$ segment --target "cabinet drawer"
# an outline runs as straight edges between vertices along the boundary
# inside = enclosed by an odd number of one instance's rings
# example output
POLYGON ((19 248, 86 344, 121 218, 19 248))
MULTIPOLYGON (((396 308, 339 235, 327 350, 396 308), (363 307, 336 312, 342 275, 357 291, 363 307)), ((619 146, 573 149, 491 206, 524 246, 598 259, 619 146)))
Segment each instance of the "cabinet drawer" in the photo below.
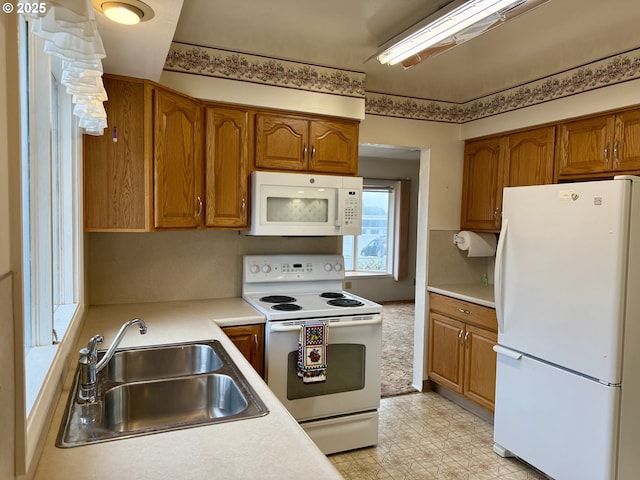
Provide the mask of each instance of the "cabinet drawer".
POLYGON ((472 324, 486 328, 497 333, 497 322, 495 309, 460 300, 442 295, 430 293, 430 310, 458 319, 467 323, 472 324))

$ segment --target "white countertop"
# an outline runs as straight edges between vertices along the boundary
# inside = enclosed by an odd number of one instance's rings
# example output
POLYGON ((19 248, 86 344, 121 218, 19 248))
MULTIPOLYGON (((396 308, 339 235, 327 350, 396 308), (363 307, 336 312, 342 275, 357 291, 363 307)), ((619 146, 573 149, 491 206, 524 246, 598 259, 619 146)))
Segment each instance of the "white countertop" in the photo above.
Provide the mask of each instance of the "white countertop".
POLYGON ((434 293, 437 293, 488 307, 495 308, 494 285, 491 284, 484 286, 480 284, 443 284, 441 285, 428 285, 427 290, 434 293))
POLYGON ((216 322, 223 326, 263 323, 265 318, 240 298, 222 299, 104 306, 91 306, 79 337, 78 348, 84 347, 91 336, 100 333, 105 337, 101 347, 108 348, 123 322, 135 317, 143 318, 148 327, 148 333, 141 336, 135 328, 126 334, 120 346, 126 347, 199 340, 218 339, 267 407, 270 413, 262 417, 168 432, 66 449, 57 448, 55 444, 76 366, 74 360, 69 368, 35 476, 34 480, 67 480, 71 478, 112 479, 225 479, 297 479, 311 477, 326 479, 343 478, 306 434, 222 331, 216 322))

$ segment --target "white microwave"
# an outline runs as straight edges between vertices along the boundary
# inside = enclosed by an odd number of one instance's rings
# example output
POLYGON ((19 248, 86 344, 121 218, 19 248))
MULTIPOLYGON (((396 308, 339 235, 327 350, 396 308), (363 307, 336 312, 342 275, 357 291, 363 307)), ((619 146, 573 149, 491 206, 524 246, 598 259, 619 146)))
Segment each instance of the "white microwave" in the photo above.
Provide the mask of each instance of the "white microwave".
POLYGON ((251 175, 251 221, 250 230, 243 232, 248 235, 265 236, 320 236, 357 235, 361 234, 362 214, 362 178, 358 177, 255 171, 251 175))

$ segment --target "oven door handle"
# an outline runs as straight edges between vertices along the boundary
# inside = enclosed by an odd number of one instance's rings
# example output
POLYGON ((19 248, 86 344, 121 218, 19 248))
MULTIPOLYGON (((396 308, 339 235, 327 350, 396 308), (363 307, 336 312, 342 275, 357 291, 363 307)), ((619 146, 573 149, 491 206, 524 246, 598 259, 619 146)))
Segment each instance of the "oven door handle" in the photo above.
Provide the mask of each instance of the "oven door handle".
MULTIPOLYGON (((327 324, 330 329, 361 326, 374 325, 382 324, 382 316, 378 315, 372 319, 368 320, 342 321, 334 322, 328 322, 327 324)), ((299 331, 302 327, 302 325, 281 325, 274 322, 269 327, 269 332, 286 332, 299 331)))

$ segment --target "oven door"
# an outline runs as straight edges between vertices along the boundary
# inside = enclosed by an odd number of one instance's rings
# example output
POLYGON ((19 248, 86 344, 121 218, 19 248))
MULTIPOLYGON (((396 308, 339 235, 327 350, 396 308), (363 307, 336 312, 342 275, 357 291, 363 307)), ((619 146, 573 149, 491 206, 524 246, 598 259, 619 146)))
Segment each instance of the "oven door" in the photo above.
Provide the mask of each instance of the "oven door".
POLYGON ((380 401, 380 383, 382 316, 378 314, 364 316, 328 318, 328 337, 326 382, 305 383, 297 375, 297 360, 299 336, 304 320, 277 322, 267 322, 266 347, 266 374, 269 387, 298 421, 302 421, 378 409, 380 401))

